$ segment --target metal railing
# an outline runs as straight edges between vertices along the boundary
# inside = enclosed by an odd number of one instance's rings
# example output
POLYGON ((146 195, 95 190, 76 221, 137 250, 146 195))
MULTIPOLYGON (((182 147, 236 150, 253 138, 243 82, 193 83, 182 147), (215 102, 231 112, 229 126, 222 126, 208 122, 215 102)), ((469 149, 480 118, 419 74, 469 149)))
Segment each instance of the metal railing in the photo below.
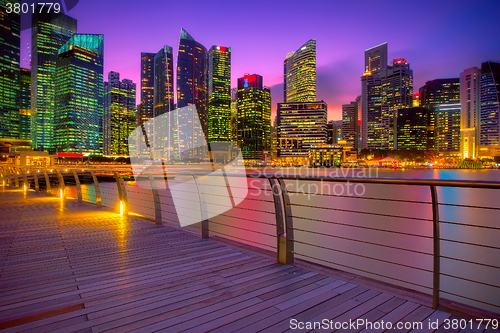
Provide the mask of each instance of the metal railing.
MULTIPOLYGON (((500 223, 497 216, 500 206, 497 200, 482 200, 477 197, 494 198, 500 188, 500 182, 398 179, 380 178, 330 178, 257 174, 223 174, 228 177, 246 177, 248 195, 238 206, 229 206, 227 211, 209 219, 202 213, 208 208, 192 206, 195 201, 201 206, 207 199, 221 205, 218 198, 206 199, 211 190, 199 187, 197 173, 176 172, 177 177, 192 177, 197 185, 196 192, 186 194, 185 206, 203 215, 202 222, 193 226, 205 239, 211 234, 275 251, 279 262, 285 264, 293 263, 295 257, 432 295, 433 307, 437 308, 443 299, 465 304, 500 314, 500 223), (362 196, 339 194, 334 189, 340 184, 360 184, 366 187, 362 196)), ((187 214, 174 207, 168 188, 169 181, 147 173, 147 181, 151 185, 149 190, 124 182, 123 174, 132 172, 127 168, 110 169, 88 168, 24 168, 4 165, 0 167, 1 182, 5 185, 20 187, 20 180, 25 188, 40 191, 40 184, 50 194, 56 182, 62 199, 66 196, 66 182, 75 182, 77 201, 85 201, 80 177, 92 178, 96 205, 114 207, 113 200, 120 202, 124 214, 138 212, 158 223, 178 223, 177 214, 187 214), (103 191, 99 178, 104 174, 114 179, 114 188, 103 191), (158 181, 166 182, 167 190, 161 190, 155 186, 158 181)))

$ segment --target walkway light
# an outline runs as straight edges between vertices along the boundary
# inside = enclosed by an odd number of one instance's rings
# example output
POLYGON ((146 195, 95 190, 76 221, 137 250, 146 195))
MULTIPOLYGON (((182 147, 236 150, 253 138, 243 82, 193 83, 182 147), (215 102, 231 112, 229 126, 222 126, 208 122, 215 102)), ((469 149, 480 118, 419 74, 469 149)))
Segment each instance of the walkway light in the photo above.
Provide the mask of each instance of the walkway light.
POLYGON ((120 200, 120 215, 124 215, 124 205, 123 201, 120 200))
POLYGON ((60 189, 60 199, 63 199, 63 189, 60 189))

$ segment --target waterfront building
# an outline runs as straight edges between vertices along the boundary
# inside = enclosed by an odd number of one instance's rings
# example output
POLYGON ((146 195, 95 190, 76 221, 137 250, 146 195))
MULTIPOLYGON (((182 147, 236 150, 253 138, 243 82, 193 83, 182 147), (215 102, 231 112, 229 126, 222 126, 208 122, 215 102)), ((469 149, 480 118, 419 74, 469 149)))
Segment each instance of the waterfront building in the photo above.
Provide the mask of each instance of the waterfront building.
POLYGON ((270 151, 271 145, 271 95, 270 88, 263 86, 263 80, 262 76, 256 74, 250 75, 246 74, 238 79, 237 104, 238 142, 244 159, 248 159, 259 160, 265 157, 265 153, 270 151))
POLYGON ((453 152, 458 153, 460 150, 460 122, 461 106, 458 102, 457 104, 443 104, 435 106, 436 118, 436 147, 439 152, 453 152))
POLYGON ((309 165, 315 167, 329 167, 340 166, 344 159, 344 147, 340 145, 322 144, 324 145, 311 145, 309 152, 309 165))
POLYGON ((312 102, 316 101, 316 40, 312 39, 301 46, 297 51, 289 53, 284 60, 284 102, 287 103, 308 102, 312 102))
POLYGON ((20 14, 15 12, 7 13, 6 6, 7 3, 15 3, 15 1, 2 1, 0 4, 0 101, 0 138, 7 138, 16 139, 20 138, 20 112, 18 103, 20 75, 20 14))
POLYGON ((19 139, 26 140, 30 140, 31 113, 31 97, 31 70, 24 68, 20 68, 19 90, 19 139))
POLYGON ((425 85, 419 89, 420 101, 420 106, 430 109, 435 109, 438 105, 447 104, 456 104, 460 103, 460 78, 449 78, 447 79, 436 79, 431 81, 427 81, 425 85))
POLYGON ((154 117, 154 92, 155 74, 154 72, 155 68, 155 64, 154 60, 156 53, 147 53, 143 52, 141 55, 141 82, 140 103, 140 107, 137 108, 137 125, 139 125, 146 122, 154 117))
POLYGON ((477 146, 479 145, 480 131, 480 115, 479 108, 480 104, 479 97, 480 76, 481 72, 479 68, 474 67, 464 70, 460 75, 460 93, 461 115, 461 150, 462 158, 477 158, 477 146))
POLYGON ((155 54, 154 61, 154 92, 153 96, 154 112, 154 117, 162 115, 173 110, 174 110, 174 83, 173 62, 172 47, 165 45, 155 54))
POLYGON ((482 63, 479 89, 480 99, 480 146, 500 146, 500 63, 489 61, 482 63))
POLYGON ((104 83, 104 105, 103 128, 103 150, 105 155, 128 155, 128 139, 130 134, 136 127, 135 113, 136 111, 136 84, 127 79, 120 80, 119 73, 113 71, 108 73, 108 81, 104 83))
POLYGON ((346 144, 350 145, 356 152, 358 149, 358 102, 354 101, 349 104, 342 105, 342 140, 346 141, 346 144))
POLYGON ((311 145, 317 145, 326 144, 327 140, 327 104, 321 100, 315 102, 293 103, 278 103, 277 113, 278 141, 278 157, 303 158, 308 158, 311 145))
POLYGON ((231 117, 231 97, 230 93, 231 75, 231 47, 226 47, 213 45, 208 52, 208 78, 207 82, 208 88, 208 142, 231 142, 231 129, 230 125, 231 117))
POLYGON ((395 138, 396 142, 396 146, 398 150, 413 150, 428 151, 433 150, 434 122, 434 111, 428 109, 423 107, 411 107, 399 109, 396 117, 397 121, 396 134, 395 138))
POLYGON ((54 84, 55 89, 54 136, 53 145, 55 150, 59 152, 102 154, 103 137, 102 130, 103 108, 103 35, 91 34, 75 34, 59 49, 58 56, 55 66, 54 84))
MULTIPOLYGON (((52 143, 55 138, 54 128, 55 124, 54 119, 55 107, 56 103, 55 98, 55 80, 56 64, 59 55, 58 52, 61 48, 77 31, 77 21, 73 18, 66 15, 48 13, 36 11, 32 16, 32 29, 31 33, 32 41, 32 49, 31 58, 32 62, 31 73, 31 135, 32 145, 34 150, 44 151, 53 150, 56 146, 52 143)), ((102 90, 102 75, 101 77, 101 92, 102 90)))
POLYGON ((207 134, 207 124, 208 120, 207 115, 206 65, 207 51, 205 47, 194 39, 186 30, 181 29, 177 61, 177 75, 176 79, 177 87, 177 108, 181 108, 190 105, 195 105, 197 112, 192 116, 198 116, 205 138, 207 134))
POLYGON ((365 51, 365 71, 361 77, 362 91, 361 97, 362 115, 362 149, 394 149, 394 127, 396 111, 400 108, 410 107, 413 102, 413 73, 407 60, 400 58, 392 60, 387 66, 387 43, 385 43, 365 51))
POLYGON ((238 89, 236 86, 235 88, 231 88, 231 119, 230 123, 231 131, 231 142, 236 143, 237 145, 238 139, 238 89))

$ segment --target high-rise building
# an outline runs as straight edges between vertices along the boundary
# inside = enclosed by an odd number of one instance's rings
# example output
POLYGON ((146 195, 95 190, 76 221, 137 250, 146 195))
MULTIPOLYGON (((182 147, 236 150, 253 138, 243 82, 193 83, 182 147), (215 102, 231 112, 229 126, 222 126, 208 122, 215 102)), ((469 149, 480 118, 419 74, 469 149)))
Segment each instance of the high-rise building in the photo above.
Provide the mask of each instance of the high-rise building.
POLYGON ((102 132, 103 106, 103 35, 89 34, 74 34, 59 50, 55 68, 54 80, 55 92, 54 133, 53 146, 56 151, 81 153, 102 154, 103 137, 102 132))
POLYGON ((9 138, 16 139, 20 138, 19 110, 18 99, 19 93, 20 67, 20 14, 13 11, 7 13, 6 3, 20 3, 17 1, 4 0, 0 2, 0 138, 9 138))
POLYGON ((412 105, 413 107, 417 107, 420 106, 420 95, 419 93, 415 93, 414 95, 413 93, 413 100, 412 105))
POLYGON ((34 150, 45 151, 55 148, 53 144, 54 132, 55 92, 55 79, 56 63, 58 59, 58 51, 70 38, 77 30, 77 21, 73 18, 66 15, 41 13, 36 9, 32 17, 32 53, 31 58, 32 62, 31 75, 31 133, 32 145, 34 150))
POLYGON ((154 117, 154 98, 155 70, 155 64, 154 60, 156 53, 146 53, 142 52, 141 55, 141 88, 140 103, 141 107, 137 111, 137 125, 146 122, 154 117))
POLYGON ((166 45, 157 52, 154 58, 154 117, 155 117, 174 110, 174 83, 173 62, 172 47, 166 45))
POLYGON ((342 105, 342 140, 346 141, 346 145, 347 144, 353 147, 354 151, 358 151, 358 105, 356 101, 354 101, 349 104, 342 105))
POLYGON ((420 102, 420 106, 425 107, 429 109, 435 109, 438 105, 447 104, 455 104, 460 103, 460 78, 449 78, 447 79, 436 79, 431 81, 427 81, 425 85, 419 89, 420 102))
POLYGON ((464 70, 460 75, 460 93, 461 115, 461 148, 462 158, 476 158, 477 154, 477 147, 479 143, 480 134, 479 89, 480 76, 481 72, 479 68, 474 67, 464 70))
POLYGON ((248 159, 262 159, 265 155, 265 151, 269 151, 271 147, 271 97, 270 88, 263 86, 263 81, 262 76, 256 74, 250 75, 246 74, 238 80, 237 104, 238 116, 238 143, 241 149, 243 158, 248 159))
POLYGON ((481 64, 481 71, 479 91, 480 95, 480 146, 500 146, 500 63, 489 61, 481 64))
POLYGON ((278 137, 278 157, 287 157, 308 158, 311 145, 318 145, 325 144, 327 140, 327 104, 321 100, 316 102, 288 103, 278 103, 277 115, 278 137))
POLYGON ((284 102, 287 103, 310 102, 316 101, 316 40, 312 39, 303 44, 296 52, 289 53, 284 60, 284 102))
POLYGON ((436 135, 436 145, 439 152, 460 152, 460 122, 461 106, 458 102, 457 104, 443 104, 435 106, 436 118, 436 127, 435 131, 436 135))
POLYGON ((394 149, 394 128, 396 112, 399 108, 411 107, 413 101, 413 73, 407 60, 401 58, 392 60, 389 66, 387 64, 387 43, 385 43, 365 51, 365 72, 361 78, 362 88, 361 100, 362 110, 362 149, 394 149))
POLYGON ((130 134, 136 127, 135 115, 136 107, 136 84, 127 79, 120 80, 119 73, 112 71, 108 73, 108 81, 104 83, 104 105, 103 128, 103 151, 105 155, 128 155, 128 138, 130 134))
POLYGON ((208 142, 231 142, 231 129, 230 125, 231 117, 231 97, 230 93, 231 77, 231 47, 226 47, 213 45, 208 52, 208 77, 207 81, 208 95, 208 142))
POLYGON ((231 129, 231 142, 236 143, 237 145, 238 139, 238 89, 236 86, 235 88, 231 88, 231 119, 230 123, 231 129))
POLYGON ((434 126, 433 122, 434 120, 433 111, 422 107, 412 107, 408 108, 403 108, 398 110, 397 118, 395 141, 396 139, 396 146, 398 150, 412 150, 429 151, 433 150, 434 126))
POLYGON ((177 108, 181 108, 190 105, 196 105, 197 115, 205 136, 207 135, 207 109, 206 86, 206 63, 207 51, 205 47, 194 39, 186 30, 181 29, 177 62, 177 108))
POLYGON ((19 139, 30 140, 31 108, 30 102, 31 86, 31 71, 28 69, 20 68, 20 82, 19 86, 20 90, 19 95, 19 139))

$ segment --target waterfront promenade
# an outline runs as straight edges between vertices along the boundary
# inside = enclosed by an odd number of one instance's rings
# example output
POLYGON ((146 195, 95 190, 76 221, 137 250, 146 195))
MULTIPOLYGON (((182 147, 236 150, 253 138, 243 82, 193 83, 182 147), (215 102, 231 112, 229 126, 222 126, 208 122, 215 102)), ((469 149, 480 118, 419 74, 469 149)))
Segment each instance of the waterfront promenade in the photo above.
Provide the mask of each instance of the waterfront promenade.
POLYGON ((284 265, 276 263, 275 257, 214 239, 202 239, 199 235, 182 230, 152 223, 135 216, 121 216, 115 212, 84 203, 6 187, 1 187, 0 195, 0 328, 7 332, 75 332, 132 331, 203 332, 213 330, 220 332, 240 331, 245 332, 281 332, 290 329, 290 319, 294 318, 301 322, 329 319, 339 323, 362 317, 373 322, 382 320, 393 322, 424 322, 424 329, 417 332, 432 332, 425 325, 429 321, 459 318, 443 311, 437 311, 399 294, 358 284, 356 276, 345 273, 340 280, 338 272, 321 269, 305 269, 299 265, 284 265))

